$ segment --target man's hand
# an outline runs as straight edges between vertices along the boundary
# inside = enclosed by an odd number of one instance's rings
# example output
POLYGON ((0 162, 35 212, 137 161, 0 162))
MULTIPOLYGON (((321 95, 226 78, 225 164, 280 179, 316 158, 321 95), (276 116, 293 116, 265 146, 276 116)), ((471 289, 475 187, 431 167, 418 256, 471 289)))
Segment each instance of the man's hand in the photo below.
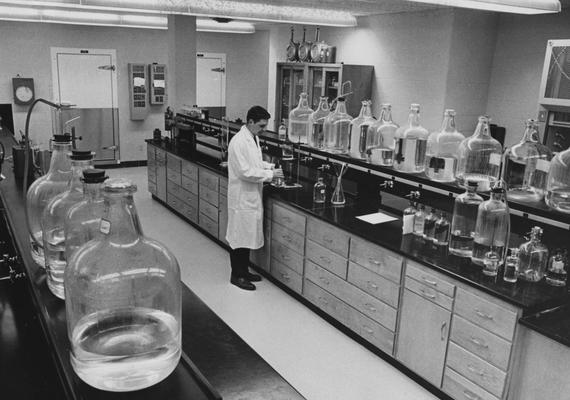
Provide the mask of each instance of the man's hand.
POLYGON ((273 170, 273 180, 280 179, 284 179, 284 174, 282 168, 278 168, 273 170))

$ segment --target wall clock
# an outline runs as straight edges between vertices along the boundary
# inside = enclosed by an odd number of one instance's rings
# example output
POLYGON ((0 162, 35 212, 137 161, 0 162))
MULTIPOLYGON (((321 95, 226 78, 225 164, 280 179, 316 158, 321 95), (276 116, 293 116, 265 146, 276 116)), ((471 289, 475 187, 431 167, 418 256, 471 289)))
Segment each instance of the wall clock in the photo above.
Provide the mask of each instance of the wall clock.
POLYGON ((14 103, 18 105, 30 105, 34 101, 35 97, 34 83, 33 78, 25 78, 17 77, 12 79, 13 83, 13 91, 14 103))

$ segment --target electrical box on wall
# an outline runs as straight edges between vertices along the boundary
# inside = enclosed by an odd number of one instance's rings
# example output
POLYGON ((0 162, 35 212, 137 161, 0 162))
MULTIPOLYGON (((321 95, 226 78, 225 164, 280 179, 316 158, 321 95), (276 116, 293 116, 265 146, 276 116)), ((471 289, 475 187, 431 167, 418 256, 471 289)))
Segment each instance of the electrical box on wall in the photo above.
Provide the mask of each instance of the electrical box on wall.
POLYGON ((148 113, 147 90, 147 80, 148 80, 146 64, 128 63, 130 99, 130 120, 144 120, 148 113))
POLYGON ((150 105, 161 105, 165 104, 167 99, 166 86, 166 65, 153 63, 149 65, 150 93, 150 105))

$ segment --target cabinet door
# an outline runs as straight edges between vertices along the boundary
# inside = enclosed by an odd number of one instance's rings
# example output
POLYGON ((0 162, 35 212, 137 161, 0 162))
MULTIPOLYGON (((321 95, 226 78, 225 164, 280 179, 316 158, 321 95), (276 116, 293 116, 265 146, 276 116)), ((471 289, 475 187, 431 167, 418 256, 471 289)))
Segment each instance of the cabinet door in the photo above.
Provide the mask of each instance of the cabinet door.
POLYGON ((437 387, 441 387, 444 364, 449 332, 451 312, 425 299, 410 291, 405 288, 403 299, 398 344, 397 357, 401 362, 437 387))
POLYGON ((320 98, 323 94, 324 90, 324 82, 323 69, 319 67, 312 67, 308 70, 310 71, 309 84, 310 84, 309 89, 310 102, 309 103, 310 107, 314 110, 318 109, 320 98))
POLYGON ((157 191, 156 195, 160 200, 164 201, 168 200, 166 198, 167 187, 166 189, 167 178, 166 157, 165 151, 160 149, 156 149, 156 185, 157 191))
POLYGON ((281 67, 280 71, 279 82, 279 90, 277 99, 278 103, 278 114, 276 120, 276 127, 278 127, 282 119, 287 121, 290 110, 291 93, 292 71, 289 67, 281 67))
MULTIPOLYGON (((306 82, 305 71, 303 67, 298 68, 292 68, 292 80, 293 84, 292 89, 292 97, 290 103, 290 109, 294 108, 298 105, 299 99, 300 94, 306 91, 306 82)), ((288 114, 287 116, 283 116, 288 119, 288 114)))
POLYGON ((338 69, 325 69, 324 72, 325 77, 324 80, 324 96, 328 97, 330 103, 339 96, 341 87, 340 76, 338 69))

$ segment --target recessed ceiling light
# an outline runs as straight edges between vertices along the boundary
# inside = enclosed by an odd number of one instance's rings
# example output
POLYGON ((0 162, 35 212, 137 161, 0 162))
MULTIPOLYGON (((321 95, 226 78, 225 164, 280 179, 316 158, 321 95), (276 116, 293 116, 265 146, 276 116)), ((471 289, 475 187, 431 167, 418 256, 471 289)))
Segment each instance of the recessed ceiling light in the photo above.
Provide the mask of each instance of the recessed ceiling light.
POLYGON ((431 4, 474 9, 499 12, 525 14, 533 14, 556 13, 561 12, 561 6, 559 0, 408 0, 408 1, 431 4))

